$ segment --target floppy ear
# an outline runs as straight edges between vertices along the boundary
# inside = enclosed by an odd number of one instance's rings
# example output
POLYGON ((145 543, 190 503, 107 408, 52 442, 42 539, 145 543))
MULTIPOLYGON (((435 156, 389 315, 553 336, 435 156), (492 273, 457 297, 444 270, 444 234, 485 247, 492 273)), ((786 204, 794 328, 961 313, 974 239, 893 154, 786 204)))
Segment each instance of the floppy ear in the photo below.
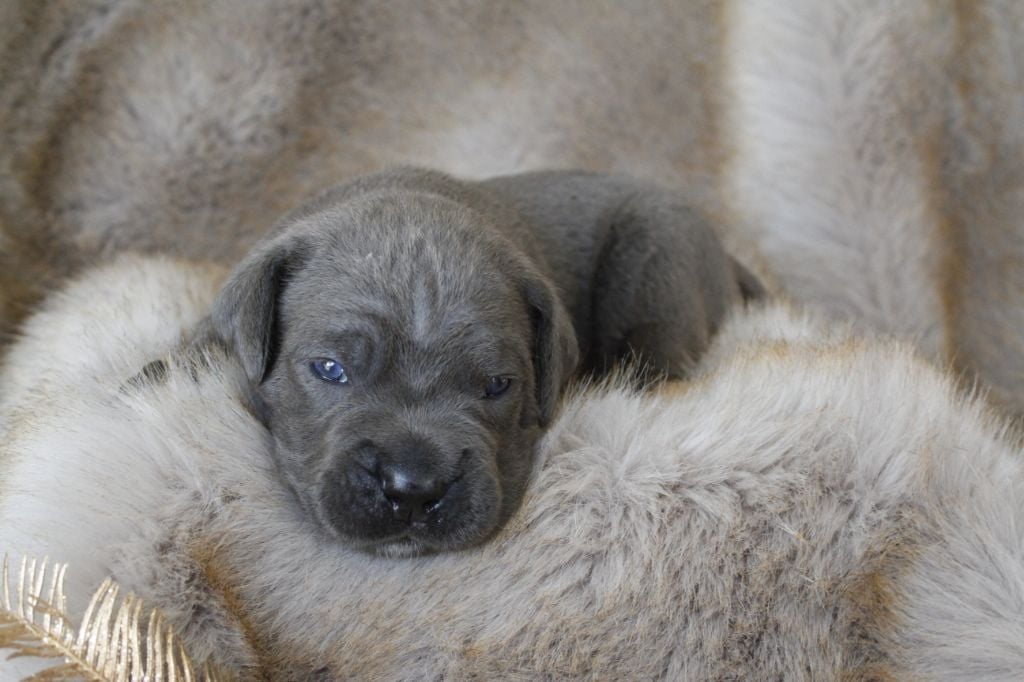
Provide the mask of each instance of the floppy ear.
POLYGON ((545 427, 552 417, 561 392, 579 362, 578 343, 569 314, 556 295, 550 283, 536 273, 528 273, 524 283, 524 295, 530 310, 533 329, 533 362, 534 366, 536 399, 539 411, 540 424, 545 427))
POLYGON ((278 240, 259 246, 240 263, 231 274, 214 302, 211 319, 215 332, 238 356, 251 382, 259 384, 268 372, 276 351, 277 300, 289 271, 298 265, 298 252, 292 240, 278 240))

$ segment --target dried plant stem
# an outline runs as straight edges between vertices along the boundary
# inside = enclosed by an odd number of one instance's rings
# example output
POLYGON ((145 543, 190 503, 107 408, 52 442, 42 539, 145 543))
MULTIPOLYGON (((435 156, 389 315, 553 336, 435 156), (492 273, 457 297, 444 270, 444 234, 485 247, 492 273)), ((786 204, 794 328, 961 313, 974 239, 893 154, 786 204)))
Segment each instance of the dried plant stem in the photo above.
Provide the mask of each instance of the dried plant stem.
POLYGON ((128 682, 132 680, 146 680, 154 682, 191 682, 195 680, 216 681, 217 677, 206 666, 197 673, 183 646, 157 609, 150 611, 146 626, 142 627, 143 603, 131 593, 119 600, 120 588, 108 577, 94 594, 85 612, 81 626, 76 631, 66 613, 66 597, 64 591, 65 565, 23 558, 15 587, 12 594, 8 559, 5 555, 3 562, 0 621, 0 649, 10 650, 9 658, 26 657, 62 659, 57 663, 27 679, 34 681, 77 680, 85 679, 95 682, 128 682))

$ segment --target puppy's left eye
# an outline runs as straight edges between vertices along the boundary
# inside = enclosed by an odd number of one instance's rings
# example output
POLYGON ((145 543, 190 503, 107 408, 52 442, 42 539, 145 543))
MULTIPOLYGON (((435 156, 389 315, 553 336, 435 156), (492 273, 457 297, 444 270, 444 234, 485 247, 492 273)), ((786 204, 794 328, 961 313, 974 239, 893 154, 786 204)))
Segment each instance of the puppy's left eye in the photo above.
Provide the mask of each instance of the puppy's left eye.
POLYGON ((506 392, 511 384, 511 378, 504 376, 493 376, 488 378, 485 387, 485 397, 490 398, 496 397, 506 392))
POLYGON ((328 358, 318 358, 310 361, 310 368, 317 376, 325 381, 343 384, 348 384, 348 377, 342 365, 335 360, 328 358))

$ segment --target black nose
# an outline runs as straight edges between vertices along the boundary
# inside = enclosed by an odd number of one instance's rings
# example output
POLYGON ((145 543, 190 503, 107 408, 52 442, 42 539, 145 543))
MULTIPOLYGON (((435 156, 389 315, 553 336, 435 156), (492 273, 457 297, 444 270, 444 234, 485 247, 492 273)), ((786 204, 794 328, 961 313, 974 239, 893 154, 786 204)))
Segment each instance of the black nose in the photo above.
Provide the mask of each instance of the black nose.
POLYGON ((450 482, 427 474, 414 474, 397 467, 381 466, 380 471, 381 488, 396 518, 409 522, 424 521, 437 510, 449 487, 450 482))

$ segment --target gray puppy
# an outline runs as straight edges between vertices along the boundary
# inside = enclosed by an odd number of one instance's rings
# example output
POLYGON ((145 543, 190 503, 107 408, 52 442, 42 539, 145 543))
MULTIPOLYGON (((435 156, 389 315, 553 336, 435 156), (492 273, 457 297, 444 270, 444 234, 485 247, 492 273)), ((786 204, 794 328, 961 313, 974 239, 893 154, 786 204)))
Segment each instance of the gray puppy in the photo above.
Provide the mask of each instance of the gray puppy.
POLYGON ((354 546, 392 556, 461 549, 486 540, 517 510, 531 470, 535 442, 553 414, 562 388, 575 371, 600 371, 624 359, 636 359, 666 378, 686 375, 733 303, 761 292, 756 280, 725 253, 709 224, 672 194, 626 178, 579 172, 543 172, 470 183, 427 170, 398 169, 337 186, 287 215, 234 271, 213 306, 212 332, 237 353, 253 385, 254 401, 273 436, 278 466, 305 509, 331 534, 354 546))

